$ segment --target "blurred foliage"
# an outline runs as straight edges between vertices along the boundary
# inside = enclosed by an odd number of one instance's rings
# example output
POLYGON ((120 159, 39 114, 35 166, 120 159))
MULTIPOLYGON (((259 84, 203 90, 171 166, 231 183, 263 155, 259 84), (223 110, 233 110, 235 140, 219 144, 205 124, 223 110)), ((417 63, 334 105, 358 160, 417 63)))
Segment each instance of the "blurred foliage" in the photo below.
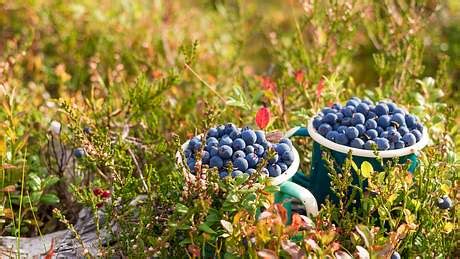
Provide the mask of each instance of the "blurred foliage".
MULTIPOLYGON (((88 206, 95 212, 103 207, 109 219, 120 224, 120 233, 111 233, 119 241, 115 246, 121 254, 180 255, 200 256, 215 252, 231 256, 268 256, 274 254, 296 256, 305 253, 340 256, 369 254, 377 256, 385 246, 390 252, 396 249, 404 256, 424 255, 427 250, 434 255, 455 257, 455 234, 458 230, 458 205, 448 211, 436 210, 435 203, 439 195, 447 195, 458 202, 459 99, 460 61, 460 5, 458 1, 402 0, 374 1, 293 0, 287 1, 200 0, 195 1, 127 0, 71 1, 39 0, 14 1, 0 0, 0 143, 1 175, 0 234, 33 236, 70 226, 81 206, 88 206), (325 204, 318 219, 311 219, 298 215, 293 228, 285 226, 281 207, 271 204, 270 195, 274 187, 264 184, 254 189, 252 180, 242 179, 236 182, 220 182, 209 176, 198 187, 185 180, 174 155, 183 141, 213 125, 226 122, 254 126, 255 112, 265 104, 273 114, 267 130, 285 130, 302 124, 322 106, 351 96, 368 97, 373 100, 390 99, 416 113, 430 130, 431 144, 420 154, 422 165, 410 181, 405 175, 402 167, 390 167, 370 179, 381 192, 392 190, 391 197, 365 197, 362 201, 366 208, 353 213, 346 208, 331 204, 325 204), (267 208, 264 217, 257 219, 254 205, 267 208), (95 195, 95 188, 110 190, 110 198, 95 195), (380 177, 383 173, 400 184, 395 186, 380 177), (49 128, 52 119, 61 122, 59 130, 49 128), (78 148, 85 150, 81 158, 72 155, 78 148), (58 220, 51 217, 52 208, 57 208, 58 220), (234 209, 222 205, 230 199, 234 209), (380 218, 378 222, 371 214, 376 211, 380 218), (143 202, 133 204, 142 195, 143 202)), ((298 139, 295 144, 302 155, 301 168, 308 173, 311 141, 298 139)), ((112 253, 110 249, 100 247, 101 253, 112 253)))

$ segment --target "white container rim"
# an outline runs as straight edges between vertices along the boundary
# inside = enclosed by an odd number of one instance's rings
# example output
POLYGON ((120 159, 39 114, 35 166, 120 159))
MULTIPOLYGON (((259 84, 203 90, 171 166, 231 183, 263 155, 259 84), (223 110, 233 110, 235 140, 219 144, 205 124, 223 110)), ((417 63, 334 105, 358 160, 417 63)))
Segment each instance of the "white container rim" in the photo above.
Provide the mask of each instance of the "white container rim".
MULTIPOLYGON (((280 175, 276 177, 270 177, 271 184, 274 185, 279 185, 282 183, 287 181, 294 176, 296 172, 297 172, 300 165, 300 158, 298 152, 294 146, 292 146, 292 150, 294 154, 294 159, 293 163, 289 166, 287 170, 280 175)), ((180 151, 177 151, 176 156, 177 162, 181 164, 183 160, 180 151)), ((190 140, 187 140, 181 147, 182 151, 185 151, 188 145, 190 140)), ((190 173, 186 170, 184 170, 184 173, 188 174, 188 175, 191 179, 195 179, 195 175, 194 175, 190 173)), ((187 165, 183 165, 184 167, 187 165)), ((198 135, 201 136, 203 135, 198 135)))
MULTIPOLYGON (((347 154, 351 150, 353 156, 367 157, 372 158, 380 157, 385 158, 391 158, 400 157, 408 155, 415 153, 423 148, 427 145, 429 137, 425 126, 422 133, 422 138, 418 142, 411 146, 400 149, 389 150, 381 151, 377 151, 377 156, 374 150, 369 150, 359 149, 338 144, 332 141, 331 141, 319 134, 313 126, 313 117, 309 122, 307 126, 308 132, 311 138, 318 143, 323 146, 335 151, 347 154)), ((295 132, 299 127, 290 130, 290 132, 295 132)))

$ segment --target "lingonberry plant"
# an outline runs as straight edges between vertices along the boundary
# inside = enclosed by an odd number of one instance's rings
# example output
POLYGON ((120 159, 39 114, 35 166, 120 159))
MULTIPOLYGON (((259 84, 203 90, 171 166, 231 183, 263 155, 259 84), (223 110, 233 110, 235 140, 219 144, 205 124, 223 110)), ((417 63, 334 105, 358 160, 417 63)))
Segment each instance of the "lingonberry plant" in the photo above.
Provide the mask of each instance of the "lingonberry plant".
MULTIPOLYGON (((65 256, 194 257, 261 257, 265 258, 314 256, 357 257, 458 257, 458 149, 460 145, 458 102, 460 24, 457 1, 331 1, 327 0, 275 1, 42 1, 0 1, 0 234, 16 236, 19 251, 21 237, 39 236, 65 229, 71 232, 49 251, 65 256), (321 111, 324 115, 313 121, 314 128, 326 138, 338 144, 363 149, 393 151, 416 144, 424 130, 429 137, 428 145, 417 153, 419 166, 410 174, 409 164, 380 158, 378 167, 365 163, 358 165, 349 158, 340 166, 325 149, 322 153, 331 182, 331 195, 320 206, 318 216, 308 215, 292 201, 293 213, 275 201, 274 195, 281 190, 262 174, 275 176, 282 173, 291 161, 290 140, 266 154, 265 147, 257 142, 259 131, 278 136, 296 126, 304 126, 321 111), (211 134, 214 127, 227 123, 255 129, 225 140, 222 150, 197 140, 193 144, 207 149, 184 154, 181 145, 195 136, 211 134), (226 178, 219 163, 231 158, 226 173, 234 176, 226 178)), ((300 155, 300 171, 309 176, 311 165, 312 140, 297 137, 291 141, 300 155)))

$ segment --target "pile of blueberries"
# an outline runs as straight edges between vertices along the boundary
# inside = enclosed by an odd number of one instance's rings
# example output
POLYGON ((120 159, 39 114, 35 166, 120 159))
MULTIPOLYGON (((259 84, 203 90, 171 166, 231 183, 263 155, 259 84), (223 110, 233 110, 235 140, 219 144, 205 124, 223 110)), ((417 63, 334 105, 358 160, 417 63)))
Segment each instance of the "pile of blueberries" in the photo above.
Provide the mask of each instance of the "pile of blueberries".
POLYGON ((338 144, 360 149, 373 150, 375 146, 379 150, 392 150, 412 146, 422 138, 423 126, 419 121, 417 117, 407 112, 392 102, 379 102, 375 104, 369 100, 362 100, 356 96, 347 101, 345 106, 336 103, 329 107, 325 107, 313 120, 313 126, 319 134, 338 144))
POLYGON ((201 152, 202 165, 207 165, 211 168, 218 168, 220 177, 224 178, 230 175, 234 177, 244 173, 251 175, 255 173, 258 166, 263 160, 267 160, 267 167, 261 169, 261 172, 271 177, 275 177, 280 175, 287 170, 294 160, 294 155, 292 143, 289 139, 283 138, 276 145, 266 140, 264 131, 258 130, 253 130, 248 127, 241 129, 237 128, 234 124, 229 123, 211 129, 207 132, 205 141, 203 143, 200 136, 196 136, 191 139, 184 153, 186 157, 188 166, 193 174, 194 173, 196 161, 196 153, 201 152), (269 149, 274 149, 274 154, 269 155, 269 149), (204 148, 201 147, 205 144, 204 148))

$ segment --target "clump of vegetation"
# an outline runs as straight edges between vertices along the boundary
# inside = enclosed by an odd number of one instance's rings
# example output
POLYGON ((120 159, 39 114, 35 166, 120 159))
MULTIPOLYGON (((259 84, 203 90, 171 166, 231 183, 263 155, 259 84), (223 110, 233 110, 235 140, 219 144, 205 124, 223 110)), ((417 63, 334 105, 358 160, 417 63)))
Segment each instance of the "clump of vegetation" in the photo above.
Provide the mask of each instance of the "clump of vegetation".
MULTIPOLYGON (((458 222, 458 122, 459 36, 458 4, 454 1, 381 2, 351 1, 197 1, 77 1, 0 1, 0 184, 0 234, 20 237, 41 235, 68 228, 75 232, 78 211, 88 207, 94 218, 98 255, 175 256, 205 257, 214 255, 230 257, 297 257, 308 255, 345 257, 388 256, 414 257, 422 255, 456 257, 458 222), (279 189, 257 175, 220 180, 215 170, 204 168, 192 182, 175 158, 182 142, 214 126, 228 122, 256 127, 255 114, 262 108, 271 115, 266 131, 285 131, 304 123, 326 105, 347 100, 352 95, 375 100, 390 99, 419 117, 430 134, 430 144, 418 154, 421 163, 413 174, 409 174, 406 165, 384 165, 381 172, 367 165, 359 167, 349 159, 342 168, 326 157, 337 202, 326 201, 317 217, 294 214, 289 225, 284 207, 274 203, 273 194, 279 189), (354 195, 350 197, 351 169, 359 173, 359 185, 351 185, 354 195)), ((301 170, 307 174, 310 166, 311 140, 297 139, 293 143, 301 155, 301 170)))

